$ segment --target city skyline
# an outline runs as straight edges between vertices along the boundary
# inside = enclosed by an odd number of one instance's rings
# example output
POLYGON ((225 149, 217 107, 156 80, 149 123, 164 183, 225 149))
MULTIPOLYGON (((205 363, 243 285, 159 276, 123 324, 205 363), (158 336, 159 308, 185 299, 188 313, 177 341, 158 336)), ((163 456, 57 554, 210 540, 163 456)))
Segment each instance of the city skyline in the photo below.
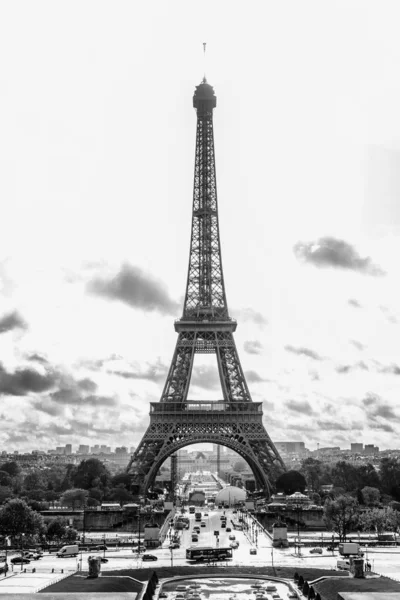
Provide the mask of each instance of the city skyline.
MULTIPOLYGON (((273 441, 303 440, 308 447, 368 442, 384 448, 396 448, 399 429, 398 394, 400 377, 399 294, 396 258, 400 244, 399 179, 400 118, 398 114, 400 46, 394 15, 370 2, 351 2, 333 7, 289 3, 290 9, 255 2, 256 11, 243 14, 238 4, 230 4, 230 29, 225 28, 227 3, 212 7, 213 23, 177 1, 136 8, 123 1, 116 10, 100 2, 64 7, 45 2, 34 5, 25 2, 23 11, 12 5, 0 8, 0 49, 9 59, 0 66, 0 77, 6 92, 2 98, 0 156, 4 176, 0 182, 4 223, 0 259, 0 447, 39 448, 96 443, 130 447, 138 444, 148 424, 149 402, 159 401, 176 340, 172 322, 181 316, 189 250, 196 119, 191 98, 203 75, 202 41, 208 41, 207 78, 218 96, 214 120, 223 268, 231 316, 238 320, 236 340, 253 401, 264 401, 264 424, 273 441)), ((196 356, 190 393, 192 399, 221 398, 215 356, 196 356)))

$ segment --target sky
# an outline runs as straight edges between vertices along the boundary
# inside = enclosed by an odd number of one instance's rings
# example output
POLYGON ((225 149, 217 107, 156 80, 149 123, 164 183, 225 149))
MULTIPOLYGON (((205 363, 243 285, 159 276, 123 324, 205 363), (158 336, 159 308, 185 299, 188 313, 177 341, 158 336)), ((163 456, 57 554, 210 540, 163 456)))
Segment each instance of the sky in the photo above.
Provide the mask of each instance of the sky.
MULTIPOLYGON (((173 323, 181 314, 186 282, 190 236, 196 118, 191 96, 205 73, 217 96, 214 120, 222 260, 230 315, 239 321, 235 339, 253 400, 263 402, 265 428, 274 441, 304 441, 307 447, 339 446, 349 448, 351 442, 375 443, 382 449, 399 447, 400 291, 397 262, 400 251, 400 48, 398 3, 381 1, 207 1, 175 1, 10 1, 0 4, 0 409, 0 449, 24 451, 82 444, 136 447, 149 424, 149 403, 159 400, 176 343, 173 323), (202 42, 208 42, 205 61, 202 42)), ((214 356, 196 356, 189 399, 220 399, 222 395, 214 356)))

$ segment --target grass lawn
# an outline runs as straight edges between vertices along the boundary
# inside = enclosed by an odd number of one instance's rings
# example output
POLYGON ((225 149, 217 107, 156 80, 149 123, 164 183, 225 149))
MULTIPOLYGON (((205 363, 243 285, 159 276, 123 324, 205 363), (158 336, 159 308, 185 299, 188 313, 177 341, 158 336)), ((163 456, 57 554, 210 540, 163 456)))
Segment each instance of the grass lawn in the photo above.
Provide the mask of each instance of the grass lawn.
POLYGON ((42 593, 59 592, 140 592, 141 586, 130 577, 146 583, 155 569, 159 580, 179 576, 189 576, 194 577, 203 575, 212 576, 221 576, 232 575, 236 577, 247 574, 253 576, 273 576, 292 580, 296 571, 306 580, 311 581, 323 576, 338 577, 348 577, 348 572, 303 567, 299 568, 285 567, 246 567, 240 568, 236 567, 210 566, 195 567, 191 566, 173 567, 138 569, 128 569, 116 571, 104 571, 98 579, 87 579, 87 573, 84 572, 67 578, 42 590, 42 593))

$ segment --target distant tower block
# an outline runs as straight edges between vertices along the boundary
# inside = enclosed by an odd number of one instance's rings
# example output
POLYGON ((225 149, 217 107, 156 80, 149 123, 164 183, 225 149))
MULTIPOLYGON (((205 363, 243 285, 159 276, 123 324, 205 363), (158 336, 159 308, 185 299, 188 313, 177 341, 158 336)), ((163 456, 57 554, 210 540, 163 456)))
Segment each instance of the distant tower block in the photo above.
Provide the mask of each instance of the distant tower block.
POLYGON ((164 461, 182 447, 196 443, 222 444, 243 456, 253 472, 257 487, 269 495, 271 490, 270 481, 285 470, 285 465, 263 425, 262 403, 252 401, 239 359, 233 335, 238 325, 229 315, 223 275, 219 229, 213 124, 213 110, 217 105, 213 88, 204 80, 196 88, 193 99, 193 105, 197 113, 196 145, 191 239, 186 290, 182 316, 175 324, 178 340, 160 402, 150 404, 150 424, 131 460, 127 470, 132 475, 132 492, 143 495, 151 484, 164 461), (212 353, 216 355, 223 399, 218 401, 194 401, 187 398, 195 353, 212 353))

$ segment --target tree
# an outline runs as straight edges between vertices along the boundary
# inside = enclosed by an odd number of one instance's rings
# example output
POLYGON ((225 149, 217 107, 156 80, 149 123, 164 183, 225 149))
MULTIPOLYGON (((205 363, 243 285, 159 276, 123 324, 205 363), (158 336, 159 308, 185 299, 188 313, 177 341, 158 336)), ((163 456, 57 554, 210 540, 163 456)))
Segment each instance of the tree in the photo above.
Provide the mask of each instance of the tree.
POLYGON ((125 503, 133 502, 133 497, 126 489, 122 483, 118 487, 112 488, 108 496, 109 500, 118 502, 121 506, 125 503))
POLYGON ((354 527, 358 521, 358 516, 359 512, 358 503, 352 496, 342 495, 333 500, 329 498, 326 501, 324 507, 324 519, 327 526, 339 535, 340 541, 345 541, 347 535, 354 527))
POLYGON ((111 485, 112 487, 116 487, 120 485, 121 484, 123 484, 126 489, 129 490, 131 485, 131 476, 124 472, 116 475, 111 479, 111 485))
POLYGON ((366 531, 375 531, 377 534, 382 533, 388 529, 394 530, 389 517, 393 516, 387 512, 392 510, 390 509, 370 508, 360 514, 359 519, 359 523, 362 529, 366 531))
POLYGON ((304 476, 306 480, 308 489, 315 491, 319 489, 320 482, 320 478, 322 474, 322 462, 316 459, 310 457, 303 460, 301 464, 300 471, 304 476))
POLYGON ((41 471, 34 471, 27 474, 24 479, 24 487, 26 490, 41 489, 45 490, 46 483, 43 475, 41 471))
POLYGON ((297 491, 304 492, 306 485, 306 481, 304 476, 299 471, 291 470, 284 473, 278 477, 275 484, 278 491, 284 491, 285 494, 291 495, 297 491))
POLYGON ((14 496, 12 488, 8 487, 0 487, 0 505, 4 504, 6 502, 14 497, 14 496))
POLYGON ((361 465, 356 467, 357 473, 358 485, 360 488, 367 487, 372 487, 380 489, 381 485, 378 473, 377 472, 372 464, 368 463, 367 465, 361 465))
POLYGON ((380 469, 379 469, 382 491, 383 491, 394 496, 396 500, 400 500, 398 496, 398 492, 400 489, 400 463, 398 459, 392 458, 382 458, 380 462, 380 469))
POLYGON ((77 488, 73 488, 65 491, 61 498, 61 504, 64 505, 71 506, 73 510, 77 507, 82 507, 86 504, 86 500, 88 496, 88 491, 83 489, 77 488))
POLYGON ((379 489, 373 487, 365 486, 361 491, 361 492, 363 499, 365 505, 370 506, 374 506, 378 504, 379 504, 380 498, 380 493, 379 489))
POLYGON ((351 464, 344 461, 338 461, 332 470, 332 481, 335 487, 343 488, 346 492, 355 490, 358 485, 357 469, 351 464))
POLYGON ((43 517, 38 513, 34 511, 21 499, 14 499, 10 500, 0 508, 0 530, 3 535, 15 537, 20 536, 23 534, 31 535, 44 530, 44 526, 43 517))
POLYGON ((66 527, 67 525, 64 519, 58 518, 49 523, 47 530, 47 538, 51 541, 58 540, 58 541, 62 539, 66 532, 66 527))
POLYGON ((12 478, 8 472, 0 470, 0 486, 4 486, 8 487, 12 485, 12 478))
POLYGON ((111 476, 108 470, 100 460, 93 458, 84 460, 79 464, 73 477, 73 483, 75 487, 79 487, 85 489, 96 487, 100 487, 104 488, 108 486, 111 480, 111 476))
POLYGON ((2 471, 6 471, 12 477, 14 477, 18 475, 21 471, 21 469, 17 462, 13 461, 9 461, 4 463, 0 466, 0 470, 2 471))
POLYGON ((243 460, 237 460, 233 465, 233 470, 238 473, 242 473, 247 470, 247 465, 245 461, 243 460))

